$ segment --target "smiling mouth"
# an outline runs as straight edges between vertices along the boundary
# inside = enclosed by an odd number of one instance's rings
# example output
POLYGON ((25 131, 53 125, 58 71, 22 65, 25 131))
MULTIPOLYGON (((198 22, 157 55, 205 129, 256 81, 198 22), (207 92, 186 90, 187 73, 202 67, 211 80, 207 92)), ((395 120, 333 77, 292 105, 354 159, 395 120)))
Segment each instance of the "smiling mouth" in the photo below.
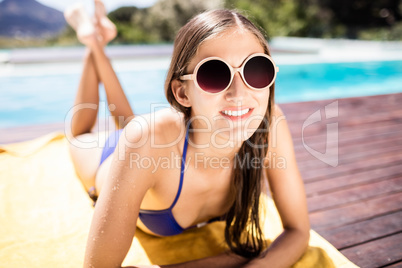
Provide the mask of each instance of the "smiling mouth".
POLYGON ((244 108, 246 109, 238 110, 223 110, 220 112, 223 116, 228 117, 232 119, 238 119, 247 117, 251 113, 253 109, 251 108, 244 108))

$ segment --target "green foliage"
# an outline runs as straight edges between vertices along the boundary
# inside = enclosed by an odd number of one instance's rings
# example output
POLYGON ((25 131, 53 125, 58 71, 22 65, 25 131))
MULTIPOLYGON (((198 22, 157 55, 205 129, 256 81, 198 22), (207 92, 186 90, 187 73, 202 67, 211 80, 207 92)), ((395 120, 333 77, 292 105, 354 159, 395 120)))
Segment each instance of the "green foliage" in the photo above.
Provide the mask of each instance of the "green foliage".
POLYGON ((265 29, 269 37, 280 36, 320 37, 325 35, 331 27, 330 22, 330 15, 326 13, 321 13, 317 4, 309 4, 303 3, 299 0, 225 0, 225 7, 230 8, 234 8, 245 11, 244 14, 256 24, 265 29))
POLYGON ((265 29, 269 37, 280 36, 316 37, 321 38, 356 38, 386 40, 402 40, 401 20, 402 18, 402 0, 380 0, 376 1, 362 0, 358 1, 338 0, 325 0, 321 1, 317 0, 225 0, 225 7, 238 9, 244 13, 256 24, 265 29))
POLYGON ((262 27, 267 32, 268 36, 279 36, 295 35, 303 26, 303 22, 296 16, 297 12, 297 7, 293 0, 281 2, 282 1, 273 1, 255 0, 251 1, 241 0, 227 0, 225 4, 227 8, 235 8, 241 11, 244 10, 245 15, 251 19, 255 23, 262 27))
POLYGON ((223 2, 215 0, 207 0, 203 1, 195 0, 160 0, 150 8, 140 9, 133 7, 126 7, 120 8, 110 13, 109 17, 116 25, 119 34, 113 43, 145 43, 172 42, 178 30, 191 18, 195 15, 208 9, 218 8, 223 7, 223 2))
POLYGON ((142 10, 135 7, 121 7, 109 13, 108 16, 112 21, 116 22, 125 23, 129 23, 131 20, 132 16, 141 12, 142 12, 142 10))
POLYGON ((386 40, 393 40, 398 41, 402 40, 402 22, 400 22, 391 27, 374 28, 372 29, 364 30, 359 33, 359 39, 368 40, 377 40, 381 41, 386 40))
POLYGON ((33 47, 56 46, 64 46, 79 45, 76 35, 74 31, 71 27, 67 27, 60 35, 48 38, 18 38, 0 37, 0 48, 20 48, 33 47))
POLYGON ((117 22, 116 25, 118 32, 118 34, 116 38, 113 42, 114 43, 128 43, 136 44, 141 43, 158 43, 159 41, 159 37, 147 32, 142 28, 135 25, 117 22))
POLYGON ((30 38, 22 39, 18 38, 0 37, 0 48, 3 49, 7 49, 19 47, 19 48, 32 47, 40 47, 45 46, 47 45, 47 41, 42 39, 34 39, 30 38))
POLYGON ((74 30, 69 26, 59 35, 54 37, 47 40, 47 45, 50 46, 56 45, 63 46, 79 45, 79 43, 76 37, 76 34, 74 30))

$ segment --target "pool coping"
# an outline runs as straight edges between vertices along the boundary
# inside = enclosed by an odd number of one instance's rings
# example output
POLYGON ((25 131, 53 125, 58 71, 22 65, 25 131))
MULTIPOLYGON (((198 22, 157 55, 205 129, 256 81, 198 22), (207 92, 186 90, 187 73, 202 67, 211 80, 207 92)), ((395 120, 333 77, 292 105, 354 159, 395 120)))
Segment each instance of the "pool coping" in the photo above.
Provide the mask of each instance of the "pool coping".
MULTIPOLYGON (((358 40, 336 39, 303 38, 297 37, 274 37, 269 42, 272 53, 275 58, 284 58, 280 60, 285 64, 299 63, 352 61, 383 60, 402 60, 402 41, 370 41, 358 40)), ((56 47, 24 48, 6 49, 0 50, 0 65, 9 64, 23 64, 61 62, 80 62, 85 52, 85 46, 77 46, 73 47, 56 47)), ((173 44, 157 44, 153 45, 114 45, 106 47, 106 52, 112 60, 116 60, 138 58, 170 57, 173 50, 173 44)))

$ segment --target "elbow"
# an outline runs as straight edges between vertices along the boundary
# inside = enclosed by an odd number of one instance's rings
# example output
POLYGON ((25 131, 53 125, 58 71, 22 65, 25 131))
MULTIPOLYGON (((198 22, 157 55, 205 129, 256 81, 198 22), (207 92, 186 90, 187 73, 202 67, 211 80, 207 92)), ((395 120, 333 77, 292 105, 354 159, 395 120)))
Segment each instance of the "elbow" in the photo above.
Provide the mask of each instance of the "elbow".
POLYGON ((308 224, 304 224, 296 228, 296 230, 300 238, 301 244, 303 244, 305 248, 307 248, 310 238, 310 225, 308 224))
POLYGON ((304 253, 307 249, 309 244, 310 236, 310 231, 309 229, 307 230, 303 230, 301 235, 302 239, 301 239, 302 241, 303 251, 304 253))
POLYGON ((300 240, 300 244, 303 248, 304 251, 307 250, 309 244, 310 236, 310 226, 309 222, 305 222, 307 223, 301 224, 294 229, 297 233, 300 240))
POLYGON ((296 228, 292 229, 287 229, 288 232, 289 230, 292 234, 293 232, 294 242, 298 241, 297 242, 298 246, 300 250, 300 252, 305 252, 307 249, 309 244, 310 236, 310 229, 308 228, 296 228))
POLYGON ((298 229, 293 229, 292 231, 294 235, 294 237, 293 241, 295 245, 295 253, 296 251, 299 257, 300 257, 308 250, 310 237, 310 230, 298 229))
POLYGON ((303 254, 307 249, 309 244, 310 236, 310 229, 298 229, 296 230, 300 247, 300 250, 303 254))

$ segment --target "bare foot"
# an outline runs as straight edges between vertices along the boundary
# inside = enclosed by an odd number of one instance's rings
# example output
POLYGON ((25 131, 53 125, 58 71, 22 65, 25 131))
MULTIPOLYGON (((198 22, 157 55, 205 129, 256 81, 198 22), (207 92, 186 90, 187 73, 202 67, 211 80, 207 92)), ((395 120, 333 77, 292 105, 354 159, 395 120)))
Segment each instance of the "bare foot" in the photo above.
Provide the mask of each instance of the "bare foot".
POLYGON ((95 23, 99 32, 100 36, 99 36, 101 40, 100 41, 105 45, 115 38, 117 34, 117 31, 115 25, 111 22, 107 16, 105 7, 102 1, 100 0, 96 0, 94 1, 95 7, 95 23))
POLYGON ((78 40, 85 45, 90 46, 92 45, 94 41, 96 42, 95 28, 91 20, 86 12, 82 3, 77 3, 65 9, 64 16, 66 20, 72 28, 76 31, 78 40))

